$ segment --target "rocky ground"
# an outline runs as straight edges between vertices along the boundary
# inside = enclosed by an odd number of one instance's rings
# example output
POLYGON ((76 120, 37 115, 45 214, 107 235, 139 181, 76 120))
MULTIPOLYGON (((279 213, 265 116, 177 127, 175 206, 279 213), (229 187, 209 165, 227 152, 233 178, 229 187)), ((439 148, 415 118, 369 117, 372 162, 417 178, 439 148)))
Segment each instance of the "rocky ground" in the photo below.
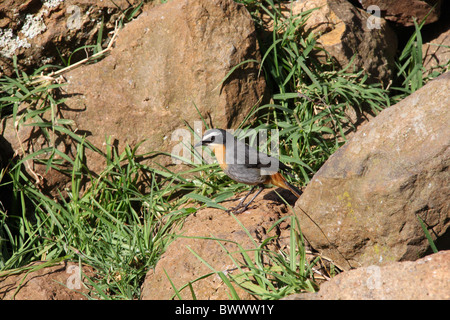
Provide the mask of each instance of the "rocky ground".
MULTIPOLYGON (((319 293, 294 295, 288 299, 450 299, 450 253, 449 249, 450 199, 449 177, 450 141, 450 73, 446 73, 359 127, 346 144, 335 153, 315 175, 298 200, 290 198, 293 212, 270 190, 265 190, 250 209, 237 217, 259 243, 273 235, 281 237, 276 250, 287 246, 283 241, 289 235, 289 223, 284 223, 269 231, 274 222, 289 214, 296 214, 300 221, 304 235, 310 246, 336 263, 343 272, 320 286, 319 293), (416 217, 423 220, 441 252, 431 254, 428 241, 416 217)), ((219 127, 234 128, 253 107, 266 101, 268 88, 257 64, 247 63, 221 85, 222 80, 235 65, 244 60, 262 60, 257 39, 271 30, 271 18, 265 17, 266 24, 259 35, 249 14, 244 7, 230 0, 173 0, 161 5, 145 4, 136 14, 137 18, 125 24, 107 57, 97 63, 85 65, 68 71, 61 79, 69 84, 64 88, 65 106, 61 111, 61 118, 73 121, 79 131, 86 132, 93 144, 101 147, 106 135, 111 135, 118 150, 150 137, 141 147, 143 152, 154 150, 170 151, 174 143, 169 137, 173 130, 202 117, 219 127), (196 105, 197 113, 187 106, 196 105)), ((116 6, 107 1, 26 1, 20 4, 13 0, 0 3, 0 68, 4 75, 13 76, 12 56, 16 54, 19 67, 27 71, 56 60, 58 50, 63 55, 71 48, 94 43, 100 20, 104 20, 104 33, 111 39, 119 16, 132 1, 115 1, 116 6)), ((388 85, 393 73, 394 57, 403 28, 411 26, 412 16, 424 17, 432 5, 422 1, 402 1, 403 5, 387 6, 388 1, 361 1, 364 9, 373 3, 382 9, 384 19, 376 20, 381 26, 375 33, 364 23, 369 16, 366 11, 347 1, 319 1, 284 3, 286 11, 298 12, 322 5, 308 21, 308 28, 321 33, 319 43, 344 67, 357 52, 355 65, 370 72, 372 81, 388 85)), ((191 237, 214 237, 227 240, 227 250, 234 251, 236 242, 248 249, 254 244, 233 217, 218 209, 205 209, 187 218, 182 230, 186 237, 178 239, 171 244, 154 270, 149 270, 142 288, 142 299, 170 299, 174 293, 165 273, 179 286, 208 272, 208 268, 187 249, 209 256, 215 268, 230 272, 230 258, 216 241, 191 237)), ((84 299, 84 285, 74 282, 73 274, 80 271, 78 265, 63 263, 42 269, 33 263, 29 273, 0 278, 0 299, 84 299)), ((18 133, 13 122, 3 122, 0 143, 3 159, 19 154, 23 156, 45 145, 45 141, 28 127, 22 127, 18 133)), ((448 24, 440 23, 423 47, 424 63, 428 70, 450 59, 450 50, 430 43, 450 44, 448 24)), ((227 288, 219 278, 210 277, 194 284, 198 299, 227 299, 227 288)), ((40 178, 46 193, 70 184, 70 178, 38 165, 33 171, 40 178)), ((445 21, 441 1, 431 1, 438 4, 428 20, 429 25, 445 21)), ((103 166, 102 159, 88 156, 87 163, 94 172, 103 166)), ((65 137, 58 139, 60 150, 68 154, 75 152, 65 137)), ((253 298, 248 293, 237 289, 242 298, 253 298)), ((83 273, 90 274, 92 268, 83 265, 83 273)))

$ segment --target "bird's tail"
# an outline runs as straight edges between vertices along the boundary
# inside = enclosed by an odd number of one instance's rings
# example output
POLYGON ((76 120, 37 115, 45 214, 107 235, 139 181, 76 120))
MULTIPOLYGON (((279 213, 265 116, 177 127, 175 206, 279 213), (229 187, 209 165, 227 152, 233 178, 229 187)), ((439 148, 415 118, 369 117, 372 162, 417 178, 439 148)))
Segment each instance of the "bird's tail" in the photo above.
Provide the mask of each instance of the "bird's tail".
POLYGON ((300 197, 302 193, 303 192, 291 184, 289 182, 285 181, 285 183, 288 188, 292 193, 298 197, 300 197))
POLYGON ((283 175, 278 172, 270 176, 270 181, 267 182, 270 183, 281 188, 289 190, 295 195, 298 197, 303 193, 297 188, 288 182, 286 180, 283 175))

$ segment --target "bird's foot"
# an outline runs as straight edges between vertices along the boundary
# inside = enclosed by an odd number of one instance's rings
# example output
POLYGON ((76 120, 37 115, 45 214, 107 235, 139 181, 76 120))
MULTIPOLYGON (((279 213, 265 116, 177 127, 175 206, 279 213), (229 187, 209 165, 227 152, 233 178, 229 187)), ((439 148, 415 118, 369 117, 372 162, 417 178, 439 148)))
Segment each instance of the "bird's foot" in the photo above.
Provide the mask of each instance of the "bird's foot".
POLYGON ((239 214, 240 214, 247 210, 249 206, 247 205, 238 205, 238 206, 231 208, 225 211, 228 213, 239 214))
POLYGON ((239 209, 233 208, 230 209, 225 211, 229 214, 240 214, 246 210, 246 208, 241 208, 239 209))

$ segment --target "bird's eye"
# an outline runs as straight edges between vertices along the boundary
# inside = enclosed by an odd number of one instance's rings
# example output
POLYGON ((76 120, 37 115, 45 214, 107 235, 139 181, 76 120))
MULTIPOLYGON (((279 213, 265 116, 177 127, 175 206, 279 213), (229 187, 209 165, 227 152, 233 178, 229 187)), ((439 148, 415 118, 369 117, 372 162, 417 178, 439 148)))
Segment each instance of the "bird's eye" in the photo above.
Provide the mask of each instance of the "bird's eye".
POLYGON ((211 140, 209 141, 213 142, 215 140, 215 136, 211 136, 211 140))

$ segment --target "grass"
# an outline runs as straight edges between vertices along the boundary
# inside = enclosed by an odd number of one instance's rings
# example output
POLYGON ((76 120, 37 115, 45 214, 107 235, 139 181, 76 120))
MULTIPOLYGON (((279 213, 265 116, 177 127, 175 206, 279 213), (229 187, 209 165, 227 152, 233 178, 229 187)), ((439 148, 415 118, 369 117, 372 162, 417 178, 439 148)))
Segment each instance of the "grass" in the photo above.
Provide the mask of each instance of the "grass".
POLYGON ((80 259, 85 263, 94 267, 99 275, 96 283, 97 291, 96 295, 118 298, 131 299, 138 295, 140 281, 150 267, 154 265, 158 258, 172 238, 170 231, 187 215, 192 212, 189 208, 181 209, 179 201, 168 201, 169 195, 177 190, 173 184, 174 178, 166 179, 155 170, 146 168, 135 161, 135 149, 126 148, 123 154, 119 155, 109 148, 106 157, 108 161, 107 168, 96 177, 90 177, 90 186, 85 190, 81 191, 81 179, 86 177, 83 157, 86 141, 78 145, 77 155, 73 165, 71 189, 67 191, 67 196, 56 200, 42 194, 26 176, 22 175, 20 165, 13 168, 18 178, 11 182, 14 187, 14 199, 18 199, 17 207, 22 211, 13 215, 2 211, 1 235, 2 240, 0 264, 3 270, 18 268, 28 261, 41 260, 52 260, 64 256, 70 259, 80 259), (141 191, 141 183, 152 191, 148 194, 141 191), (166 181, 169 186, 159 190, 161 183, 156 180, 166 181))
POLYGON ((235 288, 236 285, 260 300, 277 300, 291 294, 301 292, 313 292, 319 289, 314 279, 314 267, 319 262, 319 257, 311 261, 307 261, 304 241, 300 231, 298 221, 295 216, 287 216, 280 219, 267 231, 269 232, 284 220, 289 219, 291 223, 290 236, 290 248, 288 252, 282 250, 277 252, 270 248, 277 240, 276 236, 268 238, 260 243, 256 242, 251 234, 235 215, 231 215, 246 234, 255 248, 245 249, 238 243, 232 242, 239 250, 232 252, 223 244, 231 241, 225 239, 211 238, 196 238, 200 240, 212 240, 217 242, 233 263, 238 273, 231 273, 227 274, 223 271, 217 270, 208 263, 206 259, 197 254, 193 249, 188 248, 201 262, 211 269, 211 273, 202 276, 179 288, 173 287, 175 292, 174 297, 181 297, 180 292, 189 287, 193 299, 197 299, 191 284, 207 277, 218 275, 229 289, 229 297, 234 300, 241 300, 235 288))
MULTIPOLYGON (((175 239, 185 217, 204 207, 221 207, 220 203, 247 189, 245 185, 231 182, 216 164, 190 162, 190 169, 175 173, 164 167, 149 167, 141 160, 153 154, 139 154, 138 145, 126 147, 121 154, 106 140, 106 152, 101 151, 75 132, 72 121, 58 118, 58 109, 64 102, 57 93, 65 84, 57 77, 71 68, 101 59, 112 47, 113 39, 104 50, 101 46, 103 36, 99 34, 96 44, 85 48, 92 50, 92 56, 74 64, 69 57, 63 61, 63 66, 44 66, 29 74, 19 71, 15 59, 16 77, 1 77, 0 111, 3 120, 12 121, 16 134, 22 126, 31 126, 47 143, 48 147, 14 159, 0 170, 0 188, 10 193, 10 206, 0 202, 0 278, 23 271, 28 273, 30 261, 45 260, 51 264, 66 258, 95 267, 96 275, 90 282, 90 299, 135 299, 140 297, 140 287, 147 271, 154 266, 169 244, 175 239), (46 170, 59 170, 71 178, 70 188, 60 191, 57 197, 42 193, 38 186, 40 176, 31 169, 29 162, 46 166, 46 170), (107 164, 101 172, 92 174, 86 166, 86 150, 100 154, 107 164), (67 136, 76 148, 72 158, 57 148, 57 140, 67 136), (50 67, 53 71, 43 76, 50 67)), ((272 16, 274 28, 270 39, 261 42, 263 58, 260 66, 272 91, 271 102, 253 110, 246 119, 256 116, 254 123, 242 122, 242 135, 249 133, 245 129, 278 129, 280 141, 280 160, 291 165, 298 174, 292 180, 306 184, 331 154, 345 142, 347 133, 354 125, 347 115, 352 108, 369 111, 375 114, 418 89, 439 72, 424 77, 422 62, 420 29, 423 23, 415 24, 416 31, 399 56, 397 77, 401 86, 389 88, 367 83, 367 75, 350 65, 337 71, 331 61, 321 62, 316 58, 316 36, 303 30, 309 12, 284 18, 274 1, 248 1, 241 1, 248 7, 257 25, 261 25, 260 12, 272 16)), ((289 217, 291 225, 290 250, 273 251, 269 246, 275 239, 271 238, 259 243, 253 242, 254 248, 246 250, 236 243, 241 259, 233 258, 238 274, 226 274, 213 268, 205 257, 197 256, 201 262, 210 267, 211 272, 191 281, 181 288, 174 288, 177 296, 180 290, 189 290, 195 299, 191 283, 217 274, 229 288, 231 299, 239 298, 233 286, 238 286, 260 299, 278 299, 295 292, 313 291, 317 289, 317 271, 321 257, 308 261, 299 224, 295 217, 289 217)), ((117 25, 123 25, 138 14, 142 3, 125 11, 117 25)), ((226 251, 223 239, 215 239, 232 258, 235 252, 226 251)), ((247 229, 241 223, 241 228, 251 237, 247 229)), ((21 146, 21 154, 25 155, 25 146, 21 146)), ((448 69, 448 63, 441 71, 448 69)))
POLYGON ((255 1, 253 5, 260 11, 272 17, 274 24, 271 39, 262 42, 263 57, 262 68, 273 90, 272 103, 263 106, 257 110, 259 116, 255 124, 256 128, 269 128, 279 130, 282 143, 280 147, 284 152, 280 160, 293 164, 304 182, 308 182, 310 177, 335 150, 344 143, 346 133, 354 127, 347 114, 350 109, 368 110, 375 114, 390 104, 388 92, 379 85, 367 84, 367 76, 361 71, 354 72, 352 62, 342 70, 336 70, 331 60, 324 63, 319 61, 316 54, 318 50, 316 43, 316 36, 312 33, 305 31, 304 27, 309 15, 313 10, 306 11, 296 16, 283 17, 279 8, 273 1, 267 1, 269 7, 255 1))

